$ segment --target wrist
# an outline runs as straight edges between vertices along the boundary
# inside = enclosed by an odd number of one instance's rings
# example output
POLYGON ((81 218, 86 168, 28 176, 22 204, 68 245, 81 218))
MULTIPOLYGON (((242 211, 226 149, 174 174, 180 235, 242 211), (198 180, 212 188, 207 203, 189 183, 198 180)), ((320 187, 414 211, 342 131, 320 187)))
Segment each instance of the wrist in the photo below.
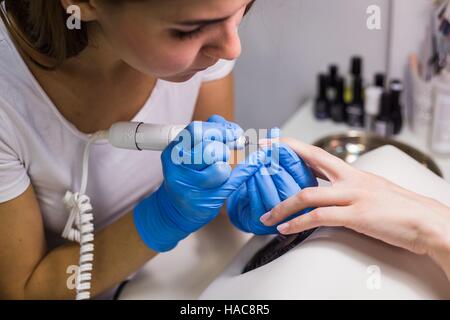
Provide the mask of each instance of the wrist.
POLYGON ((157 252, 164 252, 169 251, 176 247, 179 241, 183 239, 189 235, 189 233, 179 227, 170 217, 170 210, 176 210, 164 194, 163 185, 157 191, 139 203, 134 210, 133 215, 134 223, 137 231, 144 243, 151 249, 157 252))
POLYGON ((450 208, 442 205, 439 217, 441 218, 439 222, 435 226, 432 230, 429 237, 429 241, 427 241, 427 252, 428 256, 438 264, 443 270, 446 274, 449 281, 450 281, 450 208))

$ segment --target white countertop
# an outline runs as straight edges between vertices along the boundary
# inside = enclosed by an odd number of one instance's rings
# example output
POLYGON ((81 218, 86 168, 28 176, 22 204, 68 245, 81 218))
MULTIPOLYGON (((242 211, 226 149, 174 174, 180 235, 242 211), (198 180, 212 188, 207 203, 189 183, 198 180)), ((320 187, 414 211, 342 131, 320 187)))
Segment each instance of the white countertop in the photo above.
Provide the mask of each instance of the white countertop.
POLYGON ((252 236, 241 232, 231 225, 227 217, 221 214, 218 218, 196 233, 181 241, 177 247, 168 253, 159 254, 144 266, 141 270, 124 288, 120 296, 124 300, 164 300, 169 299, 192 300, 197 299, 200 295, 233 259, 244 245, 252 236))
MULTIPOLYGON (((120 299, 197 299, 210 283, 222 272, 238 253, 245 243, 250 239, 251 235, 245 234, 239 231, 231 225, 226 216, 221 215, 217 219, 195 234, 182 241, 174 250, 157 256, 144 266, 139 274, 125 286, 121 294, 120 299)), ((301 107, 282 128, 284 136, 294 137, 308 143, 312 143, 331 134, 343 133, 349 130, 348 126, 341 124, 336 124, 331 121, 318 122, 314 119, 312 111, 312 101, 301 107)), ((428 154, 426 142, 421 140, 406 127, 397 140, 407 143, 428 154)), ((450 180, 450 158, 439 158, 433 157, 443 172, 446 178, 450 180)))
MULTIPOLYGON (((312 109, 314 103, 310 101, 301 106, 299 110, 284 124, 282 128, 284 136, 293 137, 308 143, 312 144, 320 139, 333 134, 341 134, 351 130, 346 124, 337 124, 330 120, 318 121, 314 118, 312 109)), ((412 146, 426 154, 432 158, 440 168, 443 173, 445 179, 450 183, 450 156, 446 157, 433 155, 429 149, 426 139, 417 135, 407 126, 405 126, 400 135, 396 136, 394 139, 412 146)))

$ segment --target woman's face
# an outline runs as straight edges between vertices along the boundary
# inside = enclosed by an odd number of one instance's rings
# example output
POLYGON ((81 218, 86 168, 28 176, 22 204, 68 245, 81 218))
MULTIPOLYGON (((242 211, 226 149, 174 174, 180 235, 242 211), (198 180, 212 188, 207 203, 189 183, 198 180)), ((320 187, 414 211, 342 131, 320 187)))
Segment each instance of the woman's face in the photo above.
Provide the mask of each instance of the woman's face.
POLYGON ((94 1, 97 11, 97 18, 104 36, 120 59, 142 73, 161 79, 174 82, 183 82, 188 80, 198 72, 213 65, 220 59, 232 60, 237 58, 241 52, 241 46, 238 31, 238 27, 242 20, 246 8, 252 0, 164 0, 126 1, 118 5, 107 4, 107 1, 94 1))

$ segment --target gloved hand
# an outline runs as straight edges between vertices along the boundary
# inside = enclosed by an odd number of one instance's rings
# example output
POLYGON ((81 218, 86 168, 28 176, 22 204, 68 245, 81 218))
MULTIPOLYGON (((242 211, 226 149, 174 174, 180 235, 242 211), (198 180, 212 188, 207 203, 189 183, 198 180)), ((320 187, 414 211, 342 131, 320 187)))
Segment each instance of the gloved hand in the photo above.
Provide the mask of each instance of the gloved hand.
POLYGON ((228 144, 232 144, 244 133, 240 127, 218 116, 214 116, 205 123, 193 122, 161 155, 164 177, 164 182, 158 190, 138 204, 134 211, 134 222, 139 234, 148 247, 159 252, 168 251, 175 247, 179 241, 196 231, 216 217, 227 198, 254 173, 260 166, 261 161, 257 159, 253 164, 242 165, 237 167, 232 171, 230 166, 227 162, 230 155, 228 144))
MULTIPOLYGON (((283 144, 275 144, 270 147, 266 147, 261 152, 265 153, 259 158, 264 158, 265 162, 246 183, 240 186, 238 190, 231 195, 227 202, 227 209, 231 222, 242 231, 261 235, 274 234, 278 233, 277 226, 268 227, 261 223, 260 218, 262 215, 269 211, 279 203, 296 194, 301 190, 308 187, 314 187, 318 185, 317 181, 311 170, 298 155, 287 146, 283 144)), ((307 213, 313 209, 305 209, 297 214, 296 216, 307 213)))

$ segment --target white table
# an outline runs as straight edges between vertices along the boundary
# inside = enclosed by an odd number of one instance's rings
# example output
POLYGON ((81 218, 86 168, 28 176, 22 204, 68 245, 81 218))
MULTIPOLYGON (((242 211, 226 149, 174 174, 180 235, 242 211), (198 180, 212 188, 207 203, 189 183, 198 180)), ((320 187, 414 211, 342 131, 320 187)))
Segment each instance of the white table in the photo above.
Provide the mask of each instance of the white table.
MULTIPOLYGON (((182 241, 176 248, 168 253, 160 254, 145 265, 137 276, 124 287, 120 299, 197 299, 206 288, 226 267, 238 253, 251 236, 243 233, 234 228, 229 222, 227 217, 221 215, 213 222, 195 234, 182 241)), ((312 143, 328 135, 346 132, 349 128, 342 124, 336 124, 330 121, 318 122, 314 119, 312 112, 312 104, 310 101, 301 107, 282 128, 284 135, 300 139, 308 143, 312 143)), ((418 138, 406 127, 397 140, 405 142, 427 153, 426 143, 418 138)), ((450 179, 450 159, 434 158, 446 177, 450 179)))
POLYGON ((252 236, 239 231, 229 223, 228 217, 221 214, 217 219, 196 233, 184 240, 172 251, 157 256, 144 266, 141 270, 124 288, 119 299, 184 299, 188 300, 197 299, 206 288, 234 258, 242 247, 252 236))

